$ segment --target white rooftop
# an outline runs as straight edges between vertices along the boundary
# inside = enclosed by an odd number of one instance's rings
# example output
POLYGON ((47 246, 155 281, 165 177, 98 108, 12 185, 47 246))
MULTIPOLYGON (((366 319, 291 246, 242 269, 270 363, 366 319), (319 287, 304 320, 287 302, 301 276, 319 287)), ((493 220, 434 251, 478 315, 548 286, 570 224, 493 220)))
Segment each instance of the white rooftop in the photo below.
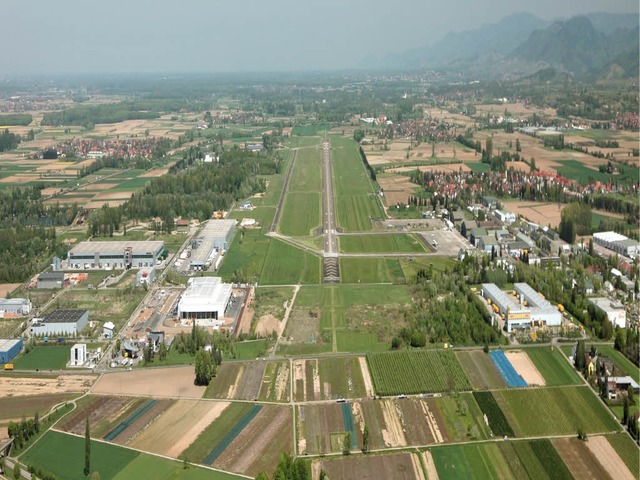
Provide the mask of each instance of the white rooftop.
POLYGON ((610 231, 605 232, 598 232, 593 234, 593 238, 601 240, 607 242, 614 242, 622 240, 627 240, 625 239, 629 238, 616 232, 610 231))
POLYGON ((201 231, 199 236, 204 238, 213 237, 225 237, 231 228, 233 228, 236 224, 236 220, 230 219, 221 219, 217 220, 212 220, 208 221, 205 227, 201 231))
POLYGON ((87 254, 94 254, 98 252, 103 255, 107 254, 122 255, 126 248, 131 247, 134 252, 154 253, 164 247, 164 241, 84 241, 73 248, 69 253, 69 256, 87 254))
POLYGON ((619 303, 615 303, 611 300, 607 298, 603 297, 599 297, 595 298, 589 298, 589 302, 593 304, 602 310, 606 312, 610 312, 612 313, 617 311, 624 310, 624 306, 619 303))
POLYGON ((225 308, 232 293, 232 285, 223 283, 221 277, 198 277, 189 279, 187 287, 180 300, 178 309, 182 312, 206 312, 216 310, 224 312, 225 308))

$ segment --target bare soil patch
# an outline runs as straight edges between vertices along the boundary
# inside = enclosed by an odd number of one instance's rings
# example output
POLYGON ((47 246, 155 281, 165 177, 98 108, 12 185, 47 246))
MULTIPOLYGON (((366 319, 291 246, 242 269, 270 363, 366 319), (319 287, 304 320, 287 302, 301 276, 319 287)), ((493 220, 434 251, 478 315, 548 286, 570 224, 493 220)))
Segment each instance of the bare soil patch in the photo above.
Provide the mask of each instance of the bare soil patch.
POLYGON ((365 386, 366 395, 372 397, 376 394, 375 393, 372 382, 372 380, 365 357, 358 357, 360 367, 365 386))
MULTIPOLYGON (((83 208, 90 209, 96 209, 101 208, 106 203, 108 206, 113 207, 119 206, 126 202, 128 198, 126 199, 115 200, 101 201, 91 201, 85 204, 83 208)), ((132 193, 134 192, 130 192, 130 194, 132 193)))
POLYGON ((125 199, 127 200, 131 198, 132 192, 110 192, 108 193, 100 193, 95 196, 93 200, 112 200, 125 199))
POLYGON ((264 407, 258 414, 224 451, 213 464, 214 467, 248 475, 252 477, 264 470, 271 471, 277 462, 278 455, 283 451, 292 453, 292 444, 291 411, 289 407, 280 407, 268 405, 264 407))
POLYGON ((562 438, 564 439, 553 439, 552 443, 569 469, 574 478, 589 480, 612 479, 612 478, 591 451, 585 442, 575 439, 562 438))
POLYGON ((97 393, 119 395, 131 395, 173 398, 202 398, 206 387, 194 386, 194 367, 190 366, 183 367, 156 368, 112 373, 108 373, 102 376, 92 389, 92 393, 97 393))
POLYGON ((278 332, 279 330, 280 322, 275 316, 271 315, 265 315, 261 316, 256 325, 255 333, 259 336, 268 336, 272 334, 273 331, 278 332))
POLYGON ((614 479, 619 480, 634 480, 634 477, 613 447, 604 436, 591 436, 586 444, 588 448, 598 460, 607 473, 614 479))
POLYGON ((504 202, 506 210, 510 211, 517 215, 521 215, 530 221, 545 226, 549 224, 556 227, 560 222, 563 205, 555 203, 525 202, 514 201, 512 202, 504 202))
POLYGON ((243 375, 236 384, 235 394, 232 398, 248 400, 253 400, 257 398, 266 366, 266 361, 259 361, 257 362, 252 362, 246 365, 243 375))
POLYGON ((382 411, 386 428, 382 430, 382 434, 385 444, 390 447, 400 447, 408 445, 404 434, 403 427, 394 404, 393 400, 382 400, 382 411))
POLYGON ((407 172, 414 171, 417 169, 423 172, 427 171, 440 172, 449 172, 456 173, 460 171, 466 172, 471 170, 466 163, 441 163, 443 164, 431 165, 409 166, 402 167, 398 167, 391 169, 385 170, 388 172, 407 172))
POLYGON ((61 424, 59 428, 68 432, 80 435, 84 434, 86 418, 89 418, 90 427, 95 431, 95 427, 101 422, 113 422, 122 415, 129 409, 140 403, 137 399, 128 397, 108 396, 91 396, 91 402, 77 409, 61 424))
POLYGON ((7 283, 5 284, 0 284, 0 298, 6 298, 8 294, 12 292, 16 289, 22 285, 19 283, 7 283))
POLYGON ((21 396, 66 393, 87 391, 95 380, 97 376, 91 375, 61 375, 55 378, 25 377, 12 376, 0 376, 0 398, 16 396, 21 396))
POLYGON ((220 402, 189 400, 179 400, 131 441, 128 446, 176 458, 190 445, 207 426, 220 416, 223 411, 229 404, 228 402, 220 402))
POLYGON ((435 464, 432 455, 430 451, 425 451, 421 453, 427 472, 427 478, 430 480, 439 480, 439 478, 435 464))
POLYGON ((521 351, 506 351, 505 355, 509 361, 518 373, 526 381, 529 386, 545 386, 546 384, 544 378, 537 369, 534 364, 526 353, 521 351))
MULTIPOLYGON (((383 479, 406 480, 420 480, 424 477, 418 473, 413 453, 397 453, 388 455, 375 455, 351 457, 340 457, 332 459, 327 459, 317 460, 321 467, 327 474, 330 479, 383 479)), ((319 468, 314 469, 319 473, 319 468)), ((313 480, 317 480, 316 476, 313 480)))

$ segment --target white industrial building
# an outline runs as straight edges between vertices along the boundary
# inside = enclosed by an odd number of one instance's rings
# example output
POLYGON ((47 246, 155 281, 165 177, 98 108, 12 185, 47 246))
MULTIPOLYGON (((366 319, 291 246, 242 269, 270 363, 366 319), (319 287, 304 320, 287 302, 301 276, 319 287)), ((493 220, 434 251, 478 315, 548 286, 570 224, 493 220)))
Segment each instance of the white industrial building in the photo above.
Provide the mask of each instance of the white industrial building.
POLYGON ((165 249, 163 241, 86 241, 80 243, 69 251, 67 263, 69 269, 122 269, 152 267, 157 264, 165 249))
POLYGON ((16 315, 27 315, 31 312, 32 305, 30 300, 25 298, 11 298, 13 299, 0 298, 0 319, 5 315, 2 315, 8 313, 16 315))
POLYGON ((143 267, 139 269, 136 275, 136 285, 139 286, 145 286, 143 285, 149 286, 154 282, 156 269, 154 265, 151 267, 143 267))
POLYGON ((621 328, 626 328, 626 312, 623 305, 619 302, 613 301, 607 298, 601 297, 597 298, 590 298, 588 301, 598 309, 604 312, 614 328, 617 326, 621 328))
POLYGON ((112 338, 115 331, 115 325, 114 323, 109 321, 110 322, 105 322, 103 325, 103 335, 107 338, 112 338))
POLYGON ((638 254, 640 254, 640 243, 625 236, 612 231, 606 232, 598 232, 593 234, 593 242, 621 255, 629 257, 633 257, 638 254))
POLYGON ((514 213, 506 211, 502 211, 497 209, 493 211, 493 215, 499 220, 502 222, 507 223, 512 223, 516 221, 516 217, 514 213))
POLYGON ((495 306, 494 311, 504 317, 507 324, 507 331, 510 332, 514 329, 530 327, 533 322, 533 326, 561 326, 562 316, 560 311, 545 299, 526 283, 515 283, 512 295, 501 290, 494 284, 482 284, 482 295, 491 304, 495 306))
POLYGON ((82 367, 87 361, 87 344, 75 344, 71 347, 69 367, 82 367))
POLYGON ((189 264, 189 269, 194 270, 206 270, 211 266, 222 251, 228 250, 236 230, 236 220, 230 219, 214 219, 207 222, 197 237, 192 240, 191 245, 191 254, 189 264))
POLYGON ((232 285, 223 283, 221 277, 198 277, 189 279, 187 287, 178 304, 178 317, 182 320, 194 320, 196 325, 206 327, 224 326, 223 318, 232 294, 232 285))
POLYGON ((65 336, 76 337, 81 330, 88 324, 88 310, 83 310, 75 309, 73 310, 58 310, 50 313, 39 319, 33 319, 31 327, 31 334, 39 336, 65 336))

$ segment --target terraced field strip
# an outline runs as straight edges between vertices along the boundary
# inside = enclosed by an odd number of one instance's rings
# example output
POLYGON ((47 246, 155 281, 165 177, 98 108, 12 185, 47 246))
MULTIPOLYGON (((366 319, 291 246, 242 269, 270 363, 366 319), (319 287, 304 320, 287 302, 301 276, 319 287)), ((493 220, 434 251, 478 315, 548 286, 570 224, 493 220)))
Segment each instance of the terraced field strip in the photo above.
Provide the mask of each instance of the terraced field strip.
POLYGON ((203 461, 204 464, 212 465, 215 461, 224 451, 229 445, 262 409, 262 405, 253 405, 249 411, 240 420, 222 439, 203 461))
POLYGON ((432 350, 403 350, 394 352, 367 353, 367 358, 376 391, 380 395, 389 395, 427 393, 471 390, 471 386, 461 366, 453 352, 432 350))
POLYGON ((557 348, 552 351, 545 347, 539 348, 527 348, 526 353, 544 378, 547 386, 572 385, 579 385, 583 382, 574 368, 570 365, 562 354, 557 348))
POLYGON ((621 427, 592 392, 589 387, 560 387, 496 391, 492 394, 497 398, 501 396, 510 414, 514 421, 513 428, 517 436, 533 436, 566 435, 577 434, 578 430, 582 429, 587 433, 603 433, 620 431, 621 427))
POLYGON ((132 414, 125 420, 118 425, 106 435, 104 436, 104 440, 111 441, 114 439, 146 412, 154 406, 158 401, 154 399, 152 399, 147 401, 142 405, 132 414))
POLYGON ((357 449, 357 439, 354 426, 354 420, 350 403, 343 403, 341 406, 345 431, 350 433, 351 439, 351 449, 353 450, 357 449))
POLYGON ((503 388, 507 386, 504 379, 496 368, 490 357, 482 351, 478 350, 476 351, 460 351, 456 352, 456 356, 462 367, 473 388, 480 390, 503 388))
POLYGON ((616 434, 607 435, 606 439, 615 450, 631 472, 634 478, 640 478, 640 463, 638 460, 638 447, 632 439, 625 433, 620 433, 616 434))
POLYGON ((526 381, 518 373, 505 355, 505 353, 501 350, 495 350, 490 353, 492 361, 509 387, 519 388, 528 386, 526 381))

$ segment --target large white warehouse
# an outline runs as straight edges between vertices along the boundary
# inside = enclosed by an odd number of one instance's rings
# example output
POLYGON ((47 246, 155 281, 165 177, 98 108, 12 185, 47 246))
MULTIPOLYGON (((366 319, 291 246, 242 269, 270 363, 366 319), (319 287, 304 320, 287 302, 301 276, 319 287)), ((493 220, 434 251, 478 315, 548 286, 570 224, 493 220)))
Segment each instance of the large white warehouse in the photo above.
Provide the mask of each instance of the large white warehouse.
POLYGON ((224 325, 223 317, 232 294, 232 285, 223 283, 221 277, 199 277, 188 280, 187 288, 183 294, 178 304, 178 317, 183 320, 191 319, 195 321, 196 325, 205 327, 220 326, 224 325))
POLYGON ((482 295, 499 310, 496 313, 503 315, 507 323, 507 331, 510 332, 515 328, 525 328, 531 326, 532 321, 535 326, 560 326, 562 321, 562 315, 560 311, 540 295, 526 283, 518 283, 514 284, 514 295, 510 295, 500 289, 494 284, 482 284, 482 295))
POLYGON ((114 269, 123 269, 149 267, 155 266, 164 252, 164 241, 86 241, 80 243, 69 251, 67 263, 69 269, 91 269, 95 268, 114 269))

